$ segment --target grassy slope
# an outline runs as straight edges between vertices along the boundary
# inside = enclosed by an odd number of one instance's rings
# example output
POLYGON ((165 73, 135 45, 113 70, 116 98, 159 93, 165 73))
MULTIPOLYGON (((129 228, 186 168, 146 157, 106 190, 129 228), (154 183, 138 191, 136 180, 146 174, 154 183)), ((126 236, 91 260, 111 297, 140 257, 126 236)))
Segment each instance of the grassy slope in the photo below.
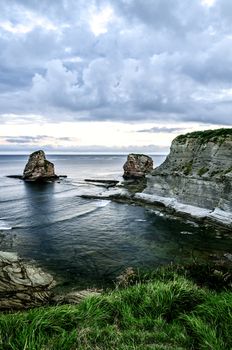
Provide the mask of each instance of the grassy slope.
POLYGON ((185 142, 186 142, 186 140, 190 138, 193 139, 198 139, 200 143, 206 143, 210 141, 219 142, 221 143, 222 142, 227 138, 232 138, 232 128, 220 128, 222 129, 208 130, 202 131, 198 131, 181 135, 179 135, 176 139, 177 141, 182 143, 185 142))
POLYGON ((200 287, 184 277, 169 273, 167 277, 163 276, 159 278, 138 282, 134 285, 114 290, 99 297, 92 297, 84 301, 78 306, 61 306, 42 308, 14 314, 1 314, 0 319, 0 349, 35 350, 47 350, 52 349, 56 350, 75 349, 121 350, 138 349, 143 350, 160 349, 204 349, 221 350, 232 349, 232 293, 228 291, 214 292, 200 287))

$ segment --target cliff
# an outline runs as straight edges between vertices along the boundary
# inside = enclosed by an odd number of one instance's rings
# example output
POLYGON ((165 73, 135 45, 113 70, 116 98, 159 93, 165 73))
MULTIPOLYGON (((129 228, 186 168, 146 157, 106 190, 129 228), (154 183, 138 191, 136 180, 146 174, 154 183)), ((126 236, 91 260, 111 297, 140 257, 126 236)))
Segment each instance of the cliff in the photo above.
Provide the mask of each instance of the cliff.
POLYGON ((147 186, 143 193, 136 196, 151 202, 158 201, 160 196, 164 199, 159 202, 175 210, 181 210, 180 205, 183 204, 183 211, 193 211, 198 214, 209 219, 225 223, 232 226, 232 129, 220 129, 195 132, 178 136, 172 143, 170 152, 163 164, 156 168, 147 179, 147 186))

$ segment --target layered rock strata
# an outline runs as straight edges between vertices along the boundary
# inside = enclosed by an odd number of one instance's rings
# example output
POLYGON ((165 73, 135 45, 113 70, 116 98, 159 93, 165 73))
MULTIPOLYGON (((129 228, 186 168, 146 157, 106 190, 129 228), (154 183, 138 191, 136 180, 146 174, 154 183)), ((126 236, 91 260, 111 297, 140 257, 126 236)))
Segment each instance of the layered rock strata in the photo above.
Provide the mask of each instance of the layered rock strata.
POLYGON ((141 204, 147 204, 154 207, 162 212, 166 211, 169 214, 188 219, 192 219, 201 223, 210 224, 223 227, 232 232, 232 129, 218 129, 191 133, 177 137, 172 143, 170 153, 162 164, 146 176, 146 188, 143 190, 138 189, 131 191, 125 183, 120 184, 111 190, 104 191, 98 194, 92 195, 84 195, 85 198, 92 198, 111 199, 121 202, 125 202, 141 204))
POLYGON ((29 181, 36 181, 53 180, 58 178, 59 177, 55 174, 54 165, 54 164, 48 161, 46 158, 44 151, 40 150, 31 154, 23 172, 23 179, 29 181))
POLYGON ((50 274, 46 273, 39 268, 24 262, 20 259, 16 253, 4 252, 0 251, 0 310, 13 309, 20 309, 32 307, 46 304, 49 302, 51 295, 51 288, 56 284, 53 278, 50 274))
POLYGON ((136 197, 150 202, 162 203, 167 207, 171 208, 175 211, 183 211, 192 212, 205 217, 210 221, 220 222, 232 227, 232 129, 218 129, 192 133, 177 137, 172 143, 170 152, 163 164, 156 168, 147 179, 147 186, 143 193, 136 197))
POLYGON ((45 305, 72 304, 79 304, 84 299, 92 295, 96 296, 101 294, 102 290, 93 289, 79 290, 63 294, 56 294, 54 288, 56 285, 56 281, 49 273, 45 272, 40 268, 30 263, 23 261, 16 253, 0 251, 0 310, 15 310, 28 309, 33 307, 37 307, 45 305))
POLYGON ((123 167, 124 171, 123 178, 126 179, 137 179, 144 178, 146 174, 150 173, 153 169, 153 162, 152 158, 146 155, 142 154, 134 154, 132 153, 128 155, 127 160, 123 167))

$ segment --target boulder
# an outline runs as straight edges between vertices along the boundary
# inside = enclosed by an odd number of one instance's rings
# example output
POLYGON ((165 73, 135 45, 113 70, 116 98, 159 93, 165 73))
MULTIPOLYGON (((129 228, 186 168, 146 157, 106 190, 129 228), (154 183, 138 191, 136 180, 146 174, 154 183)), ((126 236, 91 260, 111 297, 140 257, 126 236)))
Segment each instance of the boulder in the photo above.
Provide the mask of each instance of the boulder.
POLYGON ((23 174, 23 180, 36 181, 53 180, 58 178, 59 177, 55 174, 54 165, 54 164, 48 161, 46 158, 44 151, 40 150, 39 151, 33 152, 29 157, 29 159, 25 167, 23 174))
POLYGON ((20 259, 16 253, 6 252, 0 251, 0 310, 6 310, 25 309, 46 304, 50 301, 51 295, 51 289, 55 284, 53 277, 49 274, 43 271, 38 267, 36 267, 31 264, 26 263, 20 259))
POLYGON ((124 176, 123 174, 124 179, 137 179, 144 178, 146 174, 150 173, 153 169, 153 162, 152 158, 146 155, 142 154, 134 154, 132 153, 128 155, 127 160, 123 167, 124 171, 124 176))

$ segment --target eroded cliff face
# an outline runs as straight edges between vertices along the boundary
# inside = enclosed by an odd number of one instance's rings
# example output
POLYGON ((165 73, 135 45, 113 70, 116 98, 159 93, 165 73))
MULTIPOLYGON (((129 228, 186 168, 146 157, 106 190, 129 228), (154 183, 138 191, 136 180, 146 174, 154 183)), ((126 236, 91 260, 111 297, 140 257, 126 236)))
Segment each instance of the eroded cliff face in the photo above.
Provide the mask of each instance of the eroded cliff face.
POLYGON ((144 192, 145 194, 165 197, 174 198, 181 203, 217 211, 219 216, 222 210, 232 214, 232 129, 220 129, 213 131, 197 132, 179 136, 172 143, 170 152, 163 164, 156 168, 148 178, 147 187, 144 192))

